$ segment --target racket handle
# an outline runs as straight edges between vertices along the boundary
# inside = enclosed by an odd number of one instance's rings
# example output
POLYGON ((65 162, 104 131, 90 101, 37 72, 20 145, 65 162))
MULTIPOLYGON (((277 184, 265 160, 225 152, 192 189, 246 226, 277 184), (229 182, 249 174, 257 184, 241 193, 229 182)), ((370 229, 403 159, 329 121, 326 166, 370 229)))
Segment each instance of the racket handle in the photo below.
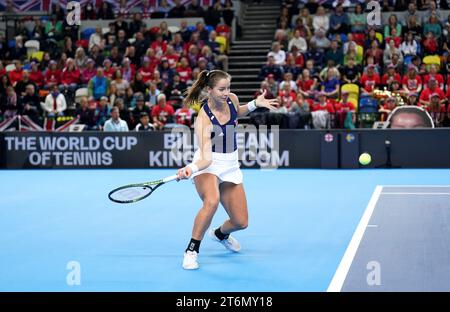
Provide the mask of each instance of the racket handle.
POLYGON ((177 179, 177 175, 171 175, 173 176, 169 176, 163 179, 163 182, 166 183, 177 179))

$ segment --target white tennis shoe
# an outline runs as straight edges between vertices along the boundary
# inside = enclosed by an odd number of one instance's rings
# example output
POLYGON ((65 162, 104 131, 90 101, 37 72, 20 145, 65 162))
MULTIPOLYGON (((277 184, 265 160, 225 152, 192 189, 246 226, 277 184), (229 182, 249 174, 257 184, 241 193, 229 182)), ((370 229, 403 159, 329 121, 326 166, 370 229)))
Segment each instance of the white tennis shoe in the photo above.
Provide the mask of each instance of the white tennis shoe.
POLYGON ((197 260, 198 258, 198 253, 195 251, 189 251, 189 250, 184 253, 183 265, 183 269, 190 270, 194 270, 199 268, 199 264, 197 260))
POLYGON ((229 236, 227 239, 219 240, 219 239, 215 234, 215 229, 210 229, 208 233, 209 236, 215 241, 219 242, 229 250, 235 252, 239 252, 241 249, 241 247, 239 243, 235 238, 230 235, 229 236))

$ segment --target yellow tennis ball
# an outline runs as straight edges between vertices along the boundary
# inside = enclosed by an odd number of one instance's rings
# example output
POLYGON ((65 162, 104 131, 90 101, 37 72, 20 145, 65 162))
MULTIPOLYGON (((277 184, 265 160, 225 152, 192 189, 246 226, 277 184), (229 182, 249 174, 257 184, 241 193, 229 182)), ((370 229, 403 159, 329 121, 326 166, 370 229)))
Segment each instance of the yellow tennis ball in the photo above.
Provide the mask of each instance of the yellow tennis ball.
POLYGON ((368 165, 371 161, 371 155, 368 153, 362 153, 359 158, 359 161, 361 165, 368 165))

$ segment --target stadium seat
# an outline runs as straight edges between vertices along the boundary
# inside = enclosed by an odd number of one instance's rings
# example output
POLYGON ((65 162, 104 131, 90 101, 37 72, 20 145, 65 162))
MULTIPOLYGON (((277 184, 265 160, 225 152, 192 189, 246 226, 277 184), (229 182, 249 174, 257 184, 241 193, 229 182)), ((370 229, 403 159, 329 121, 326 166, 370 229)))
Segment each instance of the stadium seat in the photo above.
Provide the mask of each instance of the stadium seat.
POLYGON ((383 35, 381 33, 377 32, 376 33, 376 37, 381 45, 382 41, 383 43, 383 35))
POLYGON ((227 38, 222 36, 217 36, 215 41, 219 43, 220 47, 221 54, 222 53, 226 53, 227 49, 227 38))
POLYGON ((180 27, 176 26, 168 26, 168 30, 172 33, 175 33, 179 31, 180 29, 180 27))
POLYGON ((44 52, 42 51, 38 51, 33 53, 32 52, 31 59, 35 59, 39 62, 41 62, 43 58, 44 54, 44 52))
POLYGON ((84 29, 81 33, 81 39, 89 40, 90 36, 96 32, 95 28, 88 28, 84 29))
POLYGON ((362 59, 363 59, 364 54, 364 50, 362 46, 360 45, 356 45, 356 55, 362 59))
POLYGON ((364 97, 360 99, 359 104, 359 112, 362 113, 377 113, 378 111, 378 100, 375 99, 370 97, 364 97))
POLYGON ((214 27, 210 25, 206 25, 205 28, 208 32, 209 33, 214 30, 214 27))
POLYGON ((359 93, 359 86, 355 84, 345 84, 341 86, 341 92, 345 91, 349 92, 349 94, 350 96, 355 95, 358 99, 359 93))
POLYGON ((16 68, 15 64, 10 64, 5 67, 6 72, 9 72, 15 70, 16 68))
POLYGON ((26 44, 24 44, 27 49, 27 57, 30 58, 32 57, 33 53, 38 52, 40 49, 40 45, 39 41, 35 40, 29 40, 24 43, 26 44))
POLYGON ((76 90, 75 95, 75 101, 76 103, 80 103, 81 98, 84 97, 88 97, 89 94, 88 89, 89 88, 80 88, 76 90))
POLYGON ((191 32, 191 33, 196 31, 197 29, 195 25, 190 25, 192 26, 188 26, 187 29, 187 30, 191 32))
POLYGON ((358 99, 353 98, 349 97, 348 100, 348 102, 352 103, 353 104, 354 104, 356 112, 357 110, 358 112, 358 99))
POLYGON ((353 39, 358 45, 362 46, 364 45, 365 37, 364 33, 353 33, 353 39))
POLYGON ((425 56, 423 59, 423 63, 427 65, 435 64, 436 65, 440 67, 441 61, 439 55, 428 55, 430 56, 425 56))

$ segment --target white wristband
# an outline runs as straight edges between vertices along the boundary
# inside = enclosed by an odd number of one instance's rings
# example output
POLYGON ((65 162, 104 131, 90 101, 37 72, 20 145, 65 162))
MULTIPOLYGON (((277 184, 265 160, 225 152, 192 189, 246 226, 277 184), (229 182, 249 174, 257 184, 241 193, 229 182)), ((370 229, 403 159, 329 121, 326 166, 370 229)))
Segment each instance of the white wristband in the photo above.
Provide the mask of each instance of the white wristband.
POLYGON ((250 112, 254 111, 257 107, 256 104, 256 100, 251 100, 253 101, 250 101, 247 105, 249 112, 250 112))
POLYGON ((186 166, 188 167, 192 170, 192 174, 193 174, 199 171, 199 170, 198 166, 193 163, 190 164, 186 166))

